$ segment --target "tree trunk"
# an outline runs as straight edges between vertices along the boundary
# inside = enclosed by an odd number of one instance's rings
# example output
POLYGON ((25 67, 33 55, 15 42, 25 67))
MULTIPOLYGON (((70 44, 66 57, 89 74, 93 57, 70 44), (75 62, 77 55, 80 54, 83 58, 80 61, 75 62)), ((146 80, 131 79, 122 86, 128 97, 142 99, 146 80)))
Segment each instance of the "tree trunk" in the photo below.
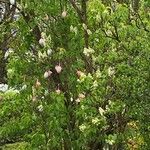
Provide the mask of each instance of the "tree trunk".
POLYGON ((5 54, 4 51, 1 51, 0 58, 0 84, 3 83, 7 83, 7 79, 6 81, 7 77, 6 66, 6 62, 7 62, 4 57, 5 54))

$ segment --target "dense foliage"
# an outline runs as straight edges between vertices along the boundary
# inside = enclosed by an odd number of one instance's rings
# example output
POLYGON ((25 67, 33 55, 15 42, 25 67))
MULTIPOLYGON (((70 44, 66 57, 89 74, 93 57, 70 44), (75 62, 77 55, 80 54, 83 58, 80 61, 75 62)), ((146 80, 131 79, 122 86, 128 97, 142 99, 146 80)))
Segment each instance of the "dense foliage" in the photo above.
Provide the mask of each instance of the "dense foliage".
POLYGON ((0 82, 4 84, 8 83, 8 89, 0 92, 0 141, 1 145, 23 141, 23 146, 19 149, 78 150, 99 150, 106 149, 113 150, 134 149, 148 150, 150 146, 150 79, 150 15, 150 4, 148 0, 120 0, 116 1, 106 0, 57 0, 53 1, 47 0, 20 0, 14 1, 0 0, 0 4, 3 10, 1 14, 0 27, 1 32, 0 39, 0 63, 1 67, 0 72, 0 82))

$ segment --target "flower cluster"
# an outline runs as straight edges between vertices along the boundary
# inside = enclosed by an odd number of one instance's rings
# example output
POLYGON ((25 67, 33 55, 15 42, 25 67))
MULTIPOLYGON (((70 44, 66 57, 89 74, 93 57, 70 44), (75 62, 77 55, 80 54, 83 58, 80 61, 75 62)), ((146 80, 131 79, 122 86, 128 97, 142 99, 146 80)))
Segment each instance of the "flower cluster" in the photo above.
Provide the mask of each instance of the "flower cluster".
POLYGON ((88 56, 88 57, 95 52, 92 48, 84 48, 84 52, 83 50, 84 55, 88 56))

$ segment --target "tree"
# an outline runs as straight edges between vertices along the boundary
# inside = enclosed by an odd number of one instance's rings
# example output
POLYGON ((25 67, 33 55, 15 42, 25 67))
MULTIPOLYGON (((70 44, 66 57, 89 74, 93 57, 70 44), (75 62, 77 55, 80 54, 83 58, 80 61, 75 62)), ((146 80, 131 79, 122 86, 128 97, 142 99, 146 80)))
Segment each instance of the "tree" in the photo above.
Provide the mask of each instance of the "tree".
MULTIPOLYGON (((149 49, 150 26, 149 17, 149 6, 147 1, 112 1, 88 0, 50 1, 46 0, 40 1, 24 1, 18 1, 12 6, 6 2, 2 4, 7 4, 9 8, 14 8, 14 12, 19 11, 19 16, 6 24, 7 20, 2 20, 1 27, 8 27, 4 31, 4 36, 1 37, 3 44, 10 35, 9 44, 3 46, 2 50, 7 48, 2 56, 4 57, 5 53, 9 48, 13 49, 8 58, 7 69, 6 66, 8 85, 19 90, 19 92, 15 93, 11 91, 1 94, 2 100, 1 104, 2 113, 0 114, 2 118, 1 125, 1 140, 4 143, 23 140, 28 142, 31 149, 35 148, 42 149, 63 149, 67 150, 74 149, 92 149, 90 150, 105 149, 117 150, 122 149, 149 149, 149 143, 149 112, 149 57, 150 56, 149 49), (12 110, 8 109, 12 106, 12 110)), ((6 65, 5 61, 1 62, 6 65)))

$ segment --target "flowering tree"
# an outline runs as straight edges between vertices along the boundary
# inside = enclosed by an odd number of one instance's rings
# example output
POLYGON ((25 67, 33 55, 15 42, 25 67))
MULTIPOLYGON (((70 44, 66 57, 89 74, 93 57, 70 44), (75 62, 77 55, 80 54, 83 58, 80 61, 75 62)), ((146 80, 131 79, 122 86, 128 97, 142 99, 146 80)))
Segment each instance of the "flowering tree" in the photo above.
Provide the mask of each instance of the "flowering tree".
POLYGON ((0 25, 3 33, 0 38, 2 43, 7 40, 6 44, 1 46, 2 55, 3 72, 1 75, 5 80, 7 75, 8 86, 18 90, 9 90, 1 94, 0 98, 1 102, 1 111, 0 116, 2 119, 0 132, 2 144, 11 142, 24 141, 28 143, 26 148, 31 149, 63 149, 68 150, 75 149, 89 149, 93 150, 102 149, 108 149, 112 150, 123 149, 148 149, 150 144, 149 139, 150 126, 149 109, 149 66, 150 46, 149 42, 150 38, 149 5, 149 1, 127 1, 77 0, 79 1, 71 0, 59 0, 54 1, 42 0, 30 1, 26 0, 22 1, 0 1, 8 18, 2 17, 0 25), (8 6, 9 14, 6 9, 8 6))

